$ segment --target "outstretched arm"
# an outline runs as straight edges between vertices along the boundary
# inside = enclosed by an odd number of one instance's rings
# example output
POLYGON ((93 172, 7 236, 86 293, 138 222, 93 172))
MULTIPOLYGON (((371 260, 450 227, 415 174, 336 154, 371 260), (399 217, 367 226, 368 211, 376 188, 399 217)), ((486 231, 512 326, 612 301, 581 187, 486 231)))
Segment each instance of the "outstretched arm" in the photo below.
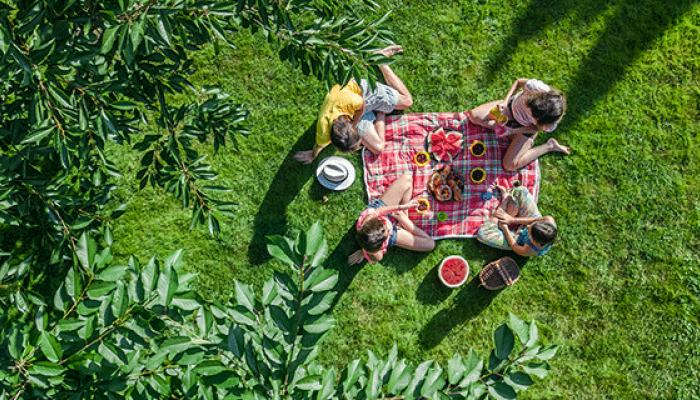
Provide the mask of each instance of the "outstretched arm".
POLYGON ((527 78, 520 78, 514 82, 504 99, 504 104, 507 105, 513 95, 526 84, 529 79, 527 78))
POLYGON ((294 159, 305 164, 310 164, 319 154, 326 146, 321 146, 314 144, 313 150, 304 151, 300 151, 294 154, 294 159))

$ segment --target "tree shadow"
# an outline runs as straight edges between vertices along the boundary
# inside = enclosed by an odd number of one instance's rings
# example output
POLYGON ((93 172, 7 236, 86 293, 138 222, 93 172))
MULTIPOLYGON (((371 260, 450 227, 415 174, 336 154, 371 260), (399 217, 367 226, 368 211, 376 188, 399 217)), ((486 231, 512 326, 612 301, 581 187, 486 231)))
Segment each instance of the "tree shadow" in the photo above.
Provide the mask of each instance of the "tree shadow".
POLYGON ((595 45, 588 51, 566 93, 569 111, 561 124, 573 125, 585 115, 624 77, 627 67, 635 61, 641 53, 649 49, 658 38, 683 15, 688 12, 698 0, 681 0, 671 3, 661 0, 622 0, 612 5, 608 0, 592 0, 584 2, 575 0, 552 1, 548 0, 534 0, 515 24, 509 36, 505 38, 499 51, 491 59, 486 70, 489 72, 485 81, 490 82, 505 67, 518 46, 521 38, 529 37, 572 14, 576 14, 577 20, 583 25, 611 7, 616 8, 614 15, 607 22, 606 28, 600 35, 595 45))
MULTIPOLYGON (((488 290, 482 286, 478 274, 460 289, 455 297, 451 308, 442 310, 435 314, 419 333, 419 341, 424 349, 431 349, 436 346, 456 327, 462 325, 466 327, 466 323, 481 314, 505 288, 497 290, 488 290)), ((443 285, 437 276, 437 265, 426 277, 419 287, 417 296, 422 296, 421 302, 428 304, 444 301, 450 295, 451 290, 443 285), (431 293, 428 295, 420 293, 431 293)), ((495 260, 504 256, 512 256, 522 271, 528 260, 524 257, 514 256, 512 252, 501 252, 495 260)))
POLYGON ((252 239, 248 247, 248 257, 250 265, 259 265, 271 259, 266 247, 267 243, 266 236, 273 235, 285 235, 287 231, 287 225, 286 210, 289 204, 294 200, 295 196, 313 175, 315 164, 304 165, 294 159, 294 154, 299 151, 309 150, 314 140, 316 128, 316 121, 313 121, 302 136, 296 142, 281 164, 269 187, 267 192, 254 219, 252 239))

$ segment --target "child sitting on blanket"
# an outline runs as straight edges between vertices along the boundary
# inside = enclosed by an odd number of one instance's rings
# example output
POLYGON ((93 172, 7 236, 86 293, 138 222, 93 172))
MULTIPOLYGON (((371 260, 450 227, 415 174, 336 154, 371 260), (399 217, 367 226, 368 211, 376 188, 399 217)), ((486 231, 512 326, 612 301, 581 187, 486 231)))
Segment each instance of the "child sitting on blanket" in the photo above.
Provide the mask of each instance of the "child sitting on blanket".
POLYGON ((521 186, 512 189, 510 195, 503 186, 495 185, 501 196, 501 203, 490 218, 482 224, 477 233, 477 239, 487 245, 504 250, 513 250, 516 254, 527 257, 547 254, 557 235, 557 230, 554 218, 550 216, 542 217, 535 202, 534 198, 526 188, 521 186), (516 232, 511 232, 508 226, 512 224, 520 225, 516 232))
POLYGON ((418 206, 418 201, 411 199, 413 184, 411 175, 404 175, 395 180, 378 199, 373 200, 359 217, 356 225, 357 233, 357 239, 362 249, 357 251, 350 255, 348 261, 350 265, 356 264, 362 261, 363 257, 369 262, 376 262, 382 259, 388 247, 394 245, 411 250, 422 251, 431 251, 435 245, 434 240, 423 230, 415 226, 408 216, 405 210, 418 206), (388 217, 389 213, 399 222, 395 225, 388 217))
MULTIPOLYGON (((310 150, 297 152, 294 156, 296 160, 306 164, 311 163, 326 146, 331 143, 342 152, 351 152, 359 150, 362 144, 375 154, 383 153, 385 142, 385 114, 397 110, 404 110, 410 107, 413 102, 411 95, 406 87, 388 65, 378 66, 384 77, 386 84, 378 83, 375 89, 371 90, 367 81, 363 79, 359 84, 353 79, 345 86, 335 85, 327 95, 320 110, 314 147, 310 150)), ((403 51, 401 46, 389 46, 376 53, 389 57, 403 51)))
POLYGON ((505 154, 503 162, 504 170, 513 171, 523 167, 544 154, 555 151, 569 154, 570 149, 559 144, 554 138, 550 138, 547 143, 533 148, 536 133, 541 130, 552 132, 561 120, 566 110, 566 100, 564 95, 559 91, 536 79, 521 78, 515 81, 504 99, 484 104, 468 112, 468 118, 470 122, 493 130, 498 125, 505 126, 505 135, 516 135, 505 154), (499 122, 491 112, 495 107, 505 118, 499 122))

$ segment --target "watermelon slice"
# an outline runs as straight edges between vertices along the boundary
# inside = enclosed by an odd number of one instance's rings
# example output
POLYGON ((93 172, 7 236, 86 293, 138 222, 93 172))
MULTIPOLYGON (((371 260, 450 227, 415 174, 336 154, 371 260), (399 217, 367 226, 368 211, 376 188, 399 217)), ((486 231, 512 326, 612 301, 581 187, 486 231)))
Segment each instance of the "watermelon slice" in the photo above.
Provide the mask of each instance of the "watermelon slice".
POLYGON ((462 135, 458 132, 451 131, 447 132, 441 127, 428 134, 426 145, 428 152, 432 154, 439 161, 451 163, 461 151, 464 143, 462 135))

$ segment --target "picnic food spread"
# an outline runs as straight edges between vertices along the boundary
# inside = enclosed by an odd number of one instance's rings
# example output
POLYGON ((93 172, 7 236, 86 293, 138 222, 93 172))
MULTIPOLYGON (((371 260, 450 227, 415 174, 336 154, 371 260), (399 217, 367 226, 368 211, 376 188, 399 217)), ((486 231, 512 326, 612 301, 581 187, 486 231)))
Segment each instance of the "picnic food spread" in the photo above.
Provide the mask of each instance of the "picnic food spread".
POLYGON ((428 181, 428 192, 437 200, 441 202, 446 202, 454 200, 460 201, 463 199, 464 179, 462 175, 456 171, 453 170, 451 166, 448 165, 433 172, 428 181))

